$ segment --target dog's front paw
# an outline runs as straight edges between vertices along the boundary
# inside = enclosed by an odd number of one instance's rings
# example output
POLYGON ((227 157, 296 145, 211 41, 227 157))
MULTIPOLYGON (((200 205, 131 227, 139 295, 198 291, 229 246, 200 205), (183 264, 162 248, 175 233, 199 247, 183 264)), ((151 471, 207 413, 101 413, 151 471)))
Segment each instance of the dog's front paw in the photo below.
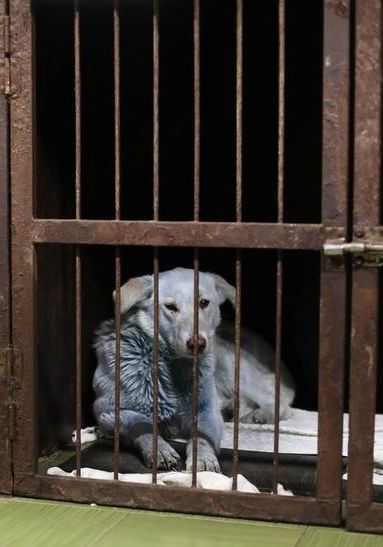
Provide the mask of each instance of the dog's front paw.
MULTIPOLYGON (((220 466, 217 458, 214 453, 209 455, 205 457, 197 456, 197 471, 210 471, 220 473, 220 466)), ((186 462, 186 471, 191 472, 192 470, 192 461, 188 458, 186 462)))
POLYGON ((241 421, 244 423, 271 424, 275 423, 274 422, 274 411, 270 409, 265 409, 257 408, 244 417, 241 421))
MULTIPOLYGON (((253 410, 241 418, 240 421, 243 423, 271 424, 274 424, 275 420, 275 412, 274 405, 266 405, 261 408, 257 408, 253 410)), ((280 420, 287 420, 291 416, 292 412, 291 407, 280 408, 280 420)))
MULTIPOLYGON (((202 439, 199 439, 197 449, 197 460, 196 465, 197 471, 211 471, 219 473, 220 471, 220 467, 218 459, 212 446, 206 441, 202 439)), ((192 445, 190 441, 188 453, 186 461, 186 471, 191 472, 192 470, 192 445)))
MULTIPOLYGON (((157 447, 157 469, 162 470, 172 470, 176 468, 180 459, 179 455, 165 440, 158 436, 157 447)), ((142 435, 137 441, 137 447, 146 466, 150 468, 153 467, 152 450, 152 434, 142 435)))

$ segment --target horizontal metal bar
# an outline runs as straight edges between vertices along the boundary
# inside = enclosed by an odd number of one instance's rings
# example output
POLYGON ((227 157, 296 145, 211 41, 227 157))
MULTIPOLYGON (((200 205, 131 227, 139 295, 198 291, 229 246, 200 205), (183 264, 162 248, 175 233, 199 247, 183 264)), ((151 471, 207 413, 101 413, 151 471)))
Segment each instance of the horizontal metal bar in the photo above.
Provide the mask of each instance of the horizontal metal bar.
POLYGON ((339 227, 324 228, 321 224, 284 224, 262 223, 229 223, 183 222, 133 221, 77 220, 33 220, 33 243, 91 244, 114 245, 210 247, 293 249, 321 250, 326 240, 344 237, 345 233, 343 228, 339 227))
POLYGON ((148 485, 111 481, 67 477, 39 476, 24 475, 16 478, 16 495, 89 503, 95 502, 110 505, 198 514, 217 515, 229 517, 254 518, 265 520, 333 525, 340 524, 340 504, 307 497, 293 496, 295 497, 275 496, 267 494, 253 494, 230 491, 220 491, 194 488, 148 485))
POLYGON ((373 533, 383 533, 383 504, 374 503, 369 506, 367 511, 365 505, 361 505, 352 503, 348 503, 347 508, 347 521, 346 526, 348 530, 373 533))

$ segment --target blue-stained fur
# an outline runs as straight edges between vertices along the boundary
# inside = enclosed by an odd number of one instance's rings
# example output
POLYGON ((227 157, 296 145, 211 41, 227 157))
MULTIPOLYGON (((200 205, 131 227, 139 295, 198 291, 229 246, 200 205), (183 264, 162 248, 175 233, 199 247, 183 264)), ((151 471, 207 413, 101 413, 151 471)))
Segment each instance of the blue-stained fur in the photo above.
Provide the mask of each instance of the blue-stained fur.
MULTIPOLYGON (((120 419, 121 435, 126 444, 134 447, 140 452, 145 464, 151 466, 151 443, 153 396, 153 340, 134 321, 134 312, 121 317, 121 351, 120 368, 121 372, 120 419)), ((191 433, 192 413, 192 358, 176 358, 169 346, 159 339, 159 373, 158 416, 160 433, 168 438, 182 437, 189 440, 191 433)), ((115 321, 109 320, 102 323, 97 332, 95 346, 99 362, 94 377, 93 384, 96 395, 94 409, 97 420, 102 430, 110 435, 114 428, 114 412, 115 390, 114 385, 116 340, 115 321)), ((199 450, 203 452, 210 443, 218 453, 222 432, 222 420, 216 397, 210 398, 215 393, 214 370, 214 360, 208 355, 200 358, 199 371, 199 414, 198 418, 199 450)), ((159 468, 169 469, 175 466, 180 456, 159 436, 157 463, 159 468)), ((204 468, 218 470, 214 458, 210 457, 205 461, 204 468)))

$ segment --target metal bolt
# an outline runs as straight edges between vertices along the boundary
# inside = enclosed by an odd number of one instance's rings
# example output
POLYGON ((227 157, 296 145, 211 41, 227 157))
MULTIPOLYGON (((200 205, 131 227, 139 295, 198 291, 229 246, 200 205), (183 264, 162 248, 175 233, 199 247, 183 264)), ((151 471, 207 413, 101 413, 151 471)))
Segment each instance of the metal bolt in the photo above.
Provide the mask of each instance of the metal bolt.
POLYGON ((355 230, 355 236, 359 238, 363 238, 365 235, 365 230, 361 228, 359 228, 355 230))
POLYGON ((363 266, 364 262, 364 258, 361 256, 356 256, 354 262, 354 263, 356 267, 360 267, 363 266))

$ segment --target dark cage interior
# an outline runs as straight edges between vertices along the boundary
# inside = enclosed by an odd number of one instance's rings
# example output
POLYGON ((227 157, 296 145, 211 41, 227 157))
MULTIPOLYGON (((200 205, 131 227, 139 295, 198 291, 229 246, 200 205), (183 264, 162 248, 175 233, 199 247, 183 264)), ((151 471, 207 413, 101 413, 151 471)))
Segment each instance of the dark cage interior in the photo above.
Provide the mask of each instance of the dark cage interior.
MULTIPOLYGON (((40 218, 75 218, 75 146, 73 2, 34 0, 36 154, 35 159, 35 215, 40 218)), ((290 0, 286 2, 286 110, 284 222, 321 223, 322 28, 322 0, 290 0)), ((263 2, 244 1, 243 194, 243 222, 277 222, 278 161, 278 2, 263 2)), ((201 221, 235 221, 235 1, 210 0, 201 4, 201 221)), ((37 302, 40 454, 46 454, 68 441, 75 424, 75 248, 69 245, 38 245, 37 302)), ((161 0, 160 5, 160 175, 159 216, 161 220, 193 220, 193 37, 191 0, 161 0)), ((112 1, 80 1, 81 28, 81 217, 85 219, 114 219, 114 153, 113 36, 112 1)), ((120 0, 121 27, 121 219, 153 219, 153 95, 152 0, 120 0)), ((317 409, 320 253, 304 251, 284 252, 283 358, 298 384, 295 407, 317 409)), ((92 344, 94 330, 101 320, 113 315, 111 294, 114 288, 114 248, 106 246, 82 246, 82 426, 93 424, 91 379, 96 364, 92 344)), ((243 251, 242 321, 273 343, 275 334, 276 254, 273 250, 243 251)), ((122 280, 153 271, 153 254, 151 248, 122 248, 122 280)), ((234 284, 234 250, 201 250, 201 270, 217 272, 234 284)), ((179 266, 192 267, 192 249, 160 249, 160 270, 179 266)))

